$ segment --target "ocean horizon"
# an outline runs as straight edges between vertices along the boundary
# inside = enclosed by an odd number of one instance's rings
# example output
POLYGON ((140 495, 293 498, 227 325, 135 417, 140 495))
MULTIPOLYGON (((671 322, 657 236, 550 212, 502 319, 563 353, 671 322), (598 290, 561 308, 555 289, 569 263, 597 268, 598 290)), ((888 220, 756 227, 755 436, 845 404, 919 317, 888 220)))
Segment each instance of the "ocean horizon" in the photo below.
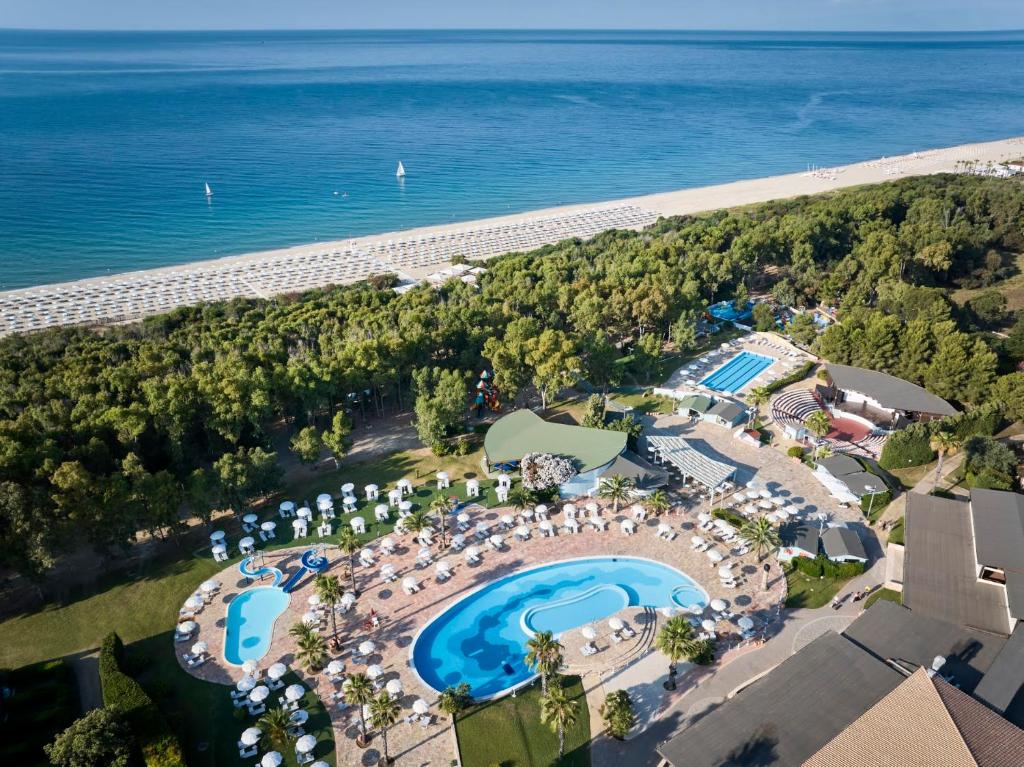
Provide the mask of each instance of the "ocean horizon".
POLYGON ((595 202, 759 177, 1024 134, 1024 105, 1015 87, 1024 74, 1024 32, 954 33, 798 33, 612 31, 60 32, 0 30, 0 289, 9 289, 575 203, 595 202), (408 173, 402 180, 394 174, 400 160, 408 173))

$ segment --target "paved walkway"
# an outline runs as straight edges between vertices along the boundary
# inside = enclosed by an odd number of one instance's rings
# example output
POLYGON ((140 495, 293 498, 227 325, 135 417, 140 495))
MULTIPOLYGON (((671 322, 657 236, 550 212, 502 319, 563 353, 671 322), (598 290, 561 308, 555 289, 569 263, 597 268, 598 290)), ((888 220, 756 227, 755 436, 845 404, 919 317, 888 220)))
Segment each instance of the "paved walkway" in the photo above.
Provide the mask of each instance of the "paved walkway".
POLYGON ((81 712, 84 713, 103 706, 102 693, 99 677, 99 651, 94 649, 69 656, 68 660, 75 677, 81 712))

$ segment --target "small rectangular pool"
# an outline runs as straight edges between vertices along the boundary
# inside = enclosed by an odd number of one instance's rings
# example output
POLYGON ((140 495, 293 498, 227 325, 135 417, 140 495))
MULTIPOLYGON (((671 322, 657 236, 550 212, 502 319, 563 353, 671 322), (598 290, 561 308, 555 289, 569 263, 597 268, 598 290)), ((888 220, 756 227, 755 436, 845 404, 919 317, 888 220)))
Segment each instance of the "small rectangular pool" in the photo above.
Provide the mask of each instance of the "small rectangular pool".
POLYGON ((775 358, 743 351, 724 364, 702 380, 701 384, 712 390, 728 392, 738 392, 755 377, 775 362, 775 358))

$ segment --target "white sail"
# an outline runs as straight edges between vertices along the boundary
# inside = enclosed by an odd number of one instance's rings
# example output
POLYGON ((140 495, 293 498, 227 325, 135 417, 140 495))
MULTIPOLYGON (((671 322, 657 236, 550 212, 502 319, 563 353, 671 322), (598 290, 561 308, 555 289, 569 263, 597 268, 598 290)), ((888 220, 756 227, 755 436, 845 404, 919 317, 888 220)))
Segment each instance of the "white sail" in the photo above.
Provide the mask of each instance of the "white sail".
POLYGON ((205 183, 205 195, 210 198, 213 194, 212 190, 210 186, 207 181, 207 183, 205 183))
POLYGON ((400 178, 405 176, 406 174, 404 167, 401 161, 399 161, 396 173, 396 176, 400 178))

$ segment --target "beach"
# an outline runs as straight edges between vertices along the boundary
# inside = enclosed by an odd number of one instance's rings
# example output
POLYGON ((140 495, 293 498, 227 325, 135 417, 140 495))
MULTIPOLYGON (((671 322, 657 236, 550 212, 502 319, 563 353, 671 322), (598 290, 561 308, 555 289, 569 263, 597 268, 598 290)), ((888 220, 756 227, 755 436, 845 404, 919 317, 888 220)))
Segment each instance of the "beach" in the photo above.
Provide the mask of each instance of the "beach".
POLYGON ((363 237, 260 252, 177 266, 0 292, 0 335, 62 325, 125 322, 195 303, 241 297, 266 298, 325 286, 355 283, 374 274, 395 273, 407 285, 450 267, 453 259, 483 260, 507 252, 527 250, 574 237, 585 239, 610 228, 641 229, 663 216, 690 214, 916 176, 964 170, 964 163, 997 164, 1024 157, 1024 137, 921 151, 908 155, 870 160, 848 165, 603 202, 556 207, 479 220, 389 232, 363 237))

